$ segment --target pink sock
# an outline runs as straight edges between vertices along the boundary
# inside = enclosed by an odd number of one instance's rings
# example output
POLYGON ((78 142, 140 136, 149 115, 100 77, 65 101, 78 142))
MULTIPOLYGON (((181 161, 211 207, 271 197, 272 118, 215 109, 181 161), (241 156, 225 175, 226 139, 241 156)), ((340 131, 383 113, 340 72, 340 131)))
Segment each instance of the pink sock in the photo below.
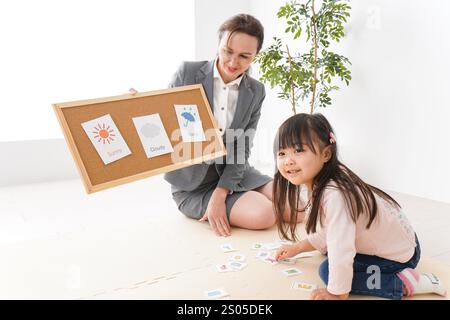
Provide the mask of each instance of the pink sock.
POLYGON ((406 296, 411 296, 417 294, 430 293, 434 293, 438 294, 442 296, 446 296, 446 289, 438 277, 431 273, 425 273, 419 274, 415 269, 407 268, 396 274, 402 281, 406 290, 406 296))

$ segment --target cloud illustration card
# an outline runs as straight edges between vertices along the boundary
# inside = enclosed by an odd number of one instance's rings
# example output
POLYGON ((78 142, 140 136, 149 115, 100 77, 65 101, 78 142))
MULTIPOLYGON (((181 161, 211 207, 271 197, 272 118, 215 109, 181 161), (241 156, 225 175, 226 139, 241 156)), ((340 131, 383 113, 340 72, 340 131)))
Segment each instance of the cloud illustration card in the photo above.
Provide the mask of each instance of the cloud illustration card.
POLYGON ((193 142, 204 141, 206 140, 201 120, 199 116, 197 105, 174 105, 177 116, 177 118, 181 132, 181 135, 184 142, 193 142))
POLYGON ((153 114, 151 115, 136 117, 132 118, 142 144, 148 159, 149 158, 154 157, 164 154, 173 152, 173 149, 159 114, 153 114))
POLYGON ((103 116, 83 123, 81 124, 84 130, 104 163, 104 164, 108 164, 131 154, 129 148, 119 131, 109 113, 103 116))

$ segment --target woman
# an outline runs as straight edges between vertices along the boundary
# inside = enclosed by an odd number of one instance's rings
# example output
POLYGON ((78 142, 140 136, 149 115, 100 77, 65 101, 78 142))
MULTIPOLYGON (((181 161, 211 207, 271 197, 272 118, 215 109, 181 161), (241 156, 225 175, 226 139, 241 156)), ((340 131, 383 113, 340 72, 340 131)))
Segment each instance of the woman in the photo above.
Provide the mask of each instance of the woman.
POLYGON ((169 87, 174 87, 201 83, 204 88, 227 149, 227 157, 225 161, 221 158, 210 164, 202 163, 165 174, 165 179, 171 184, 173 197, 180 211, 187 216, 202 221, 207 220, 216 234, 220 236, 228 236, 232 233, 230 225, 248 229, 262 229, 270 227, 276 222, 272 204, 272 178, 262 174, 248 164, 248 160, 253 135, 259 121, 262 103, 265 97, 264 85, 250 77, 247 72, 253 60, 262 47, 264 35, 263 25, 251 15, 240 14, 230 18, 222 24, 219 30, 219 45, 217 58, 213 61, 183 62, 172 79, 169 87), (243 135, 228 134, 240 129, 245 131, 243 135), (245 158, 244 163, 239 163, 239 154, 245 158), (236 152, 238 156, 231 159, 230 155, 236 152))

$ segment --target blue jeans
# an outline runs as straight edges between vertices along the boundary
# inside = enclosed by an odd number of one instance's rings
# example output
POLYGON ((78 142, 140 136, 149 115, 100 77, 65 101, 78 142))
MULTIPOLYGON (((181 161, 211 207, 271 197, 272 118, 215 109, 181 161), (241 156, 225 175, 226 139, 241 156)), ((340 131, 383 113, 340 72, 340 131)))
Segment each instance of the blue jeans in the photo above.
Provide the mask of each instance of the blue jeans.
MULTIPOLYGON (((354 259, 353 268, 353 276, 351 294, 356 294, 376 296, 389 299, 394 299, 398 300, 402 298, 403 294, 403 283, 396 274, 406 268, 415 268, 419 261, 421 253, 420 245, 416 234, 416 246, 414 255, 410 260, 404 263, 393 261, 376 256, 372 256, 363 254, 356 254, 354 259), (381 272, 377 275, 377 269, 381 272)), ((329 267, 328 259, 324 259, 319 268, 319 274, 324 283, 328 285, 329 267)))

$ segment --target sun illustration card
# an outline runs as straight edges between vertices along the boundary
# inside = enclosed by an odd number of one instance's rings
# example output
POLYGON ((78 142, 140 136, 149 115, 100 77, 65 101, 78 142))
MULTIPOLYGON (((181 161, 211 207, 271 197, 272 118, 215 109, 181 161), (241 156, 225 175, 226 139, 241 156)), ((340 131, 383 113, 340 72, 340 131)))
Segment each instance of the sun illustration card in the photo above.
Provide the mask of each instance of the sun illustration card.
POLYGON ((203 129, 201 120, 199 116, 197 105, 174 105, 176 112, 179 125, 181 131, 181 135, 184 142, 191 142, 204 141, 206 140, 205 135, 203 129))
POLYGON ((129 148, 119 131, 110 115, 107 114, 103 116, 86 122, 81 124, 84 130, 104 163, 108 164, 131 154, 129 148))
POLYGON ((157 156, 164 154, 173 152, 172 146, 164 127, 159 114, 153 114, 145 116, 137 117, 132 118, 142 144, 148 159, 149 158, 157 156))

